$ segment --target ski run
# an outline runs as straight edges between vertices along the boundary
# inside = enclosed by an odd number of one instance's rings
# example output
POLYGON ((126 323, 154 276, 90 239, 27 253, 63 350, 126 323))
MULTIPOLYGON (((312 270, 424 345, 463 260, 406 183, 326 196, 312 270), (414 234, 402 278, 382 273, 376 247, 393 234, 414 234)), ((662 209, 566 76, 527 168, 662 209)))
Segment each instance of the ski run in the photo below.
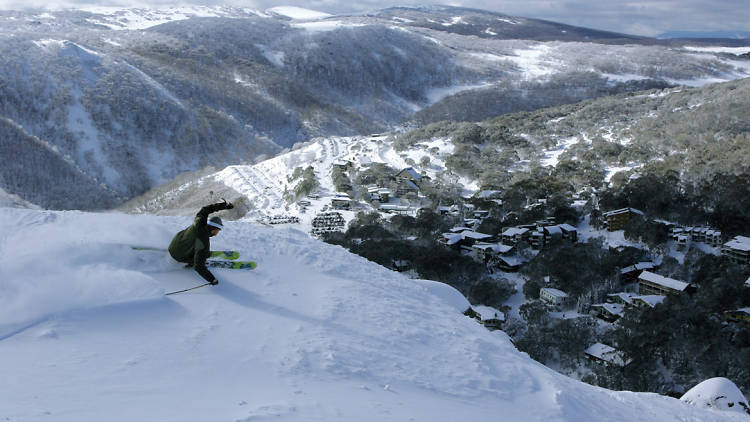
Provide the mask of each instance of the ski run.
POLYGON ((442 421, 680 421, 747 421, 742 413, 708 410, 655 394, 611 391, 587 385, 554 372, 517 351, 503 331, 490 332, 461 313, 470 305, 457 291, 441 283, 410 279, 320 241, 293 227, 268 227, 249 222, 231 222, 211 243, 216 250, 234 250, 259 264, 254 271, 213 269, 221 284, 168 297, 167 292, 201 284, 201 279, 162 253, 140 253, 126 245, 165 247, 173 234, 192 222, 190 217, 44 211, 0 208, 0 420, 5 421, 442 421))

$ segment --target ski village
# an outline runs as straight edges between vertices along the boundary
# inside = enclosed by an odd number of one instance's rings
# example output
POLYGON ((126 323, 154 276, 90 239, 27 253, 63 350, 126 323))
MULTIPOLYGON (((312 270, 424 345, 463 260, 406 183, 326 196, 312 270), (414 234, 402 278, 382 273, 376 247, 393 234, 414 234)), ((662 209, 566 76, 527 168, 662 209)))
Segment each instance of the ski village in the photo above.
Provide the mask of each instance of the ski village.
MULTIPOLYGON (((95 146, 106 127, 118 136, 133 131, 116 120, 103 124, 90 119, 116 112, 116 106, 87 111, 93 83, 62 98, 72 136, 87 139, 78 156, 46 140, 53 130, 20 124, 24 116, 8 112, 14 102, 0 98, 0 150, 5 168, 0 178, 0 421, 485 421, 750 421, 750 219, 746 211, 750 185, 750 127, 750 46, 667 46, 644 40, 636 55, 619 38, 601 47, 653 61, 666 51, 688 64, 659 79, 604 73, 611 92, 470 118, 455 117, 468 108, 489 108, 484 85, 447 86, 427 105, 389 97, 413 117, 370 134, 362 117, 309 99, 301 126, 345 134, 317 134, 276 146, 265 135, 253 137, 251 154, 235 160, 193 161, 158 149, 143 150, 175 167, 140 164, 132 174, 118 166, 137 161, 139 154, 121 146, 95 146), (128 190, 157 173, 165 180, 135 194, 128 190), (324 122, 320 109, 340 114, 324 122), (91 205, 99 194, 109 206, 91 205), (112 181, 130 184, 118 192, 112 181)), ((298 8, 280 7, 263 13, 227 8, 187 9, 166 18, 140 10, 114 16, 98 11, 82 15, 35 15, 33 33, 58 17, 102 33, 136 31, 118 40, 93 35, 116 51, 129 41, 129 60, 181 61, 208 67, 204 46, 180 58, 175 37, 194 37, 181 23, 201 18, 195 30, 219 33, 246 19, 266 31, 298 31, 323 46, 330 33, 366 36, 384 19, 388 43, 413 30, 433 48, 469 48, 459 32, 439 37, 434 34, 485 12, 451 8, 388 9, 372 15, 339 17, 298 8), (138 47, 151 28, 164 28, 149 49, 138 47)), ((233 134, 263 126, 258 122, 241 124, 226 108, 208 109, 217 94, 172 95, 166 87, 181 77, 177 71, 160 81, 123 65, 164 101, 193 123, 190 101, 204 100, 211 118, 184 132, 188 138, 211 124, 216 133, 233 134)), ((512 45, 512 69, 551 83, 543 88, 519 81, 526 93, 575 86, 580 75, 552 83, 548 78, 566 54, 561 42, 512 45)), ((110 58, 69 41, 35 40, 34 47, 69 58, 89 83, 110 58)), ((240 74, 245 63, 238 59, 231 81, 277 105, 299 86, 260 88, 240 74)), ((297 45, 280 52, 255 44, 268 67, 287 68, 297 45)), ((487 72, 499 59, 469 49, 464 59, 487 72)), ((7 69, 0 60, 0 94, 12 99, 7 69)), ((272 124, 289 122, 295 111, 263 116, 272 124)), ((10 11, 0 17, 9 25, 25 25, 10 11)), ((28 29, 0 32, 6 43, 28 29)), ((212 143, 188 151, 211 151, 212 143)), ((487 27, 482 36, 498 36, 487 27)))

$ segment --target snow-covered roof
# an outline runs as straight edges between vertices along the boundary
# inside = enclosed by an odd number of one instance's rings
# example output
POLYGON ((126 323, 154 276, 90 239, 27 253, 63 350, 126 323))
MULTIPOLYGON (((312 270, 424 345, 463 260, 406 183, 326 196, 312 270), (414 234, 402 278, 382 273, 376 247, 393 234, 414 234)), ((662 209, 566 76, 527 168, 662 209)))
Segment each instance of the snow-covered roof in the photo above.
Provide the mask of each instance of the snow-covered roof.
POLYGON ((563 230, 566 231, 577 231, 577 229, 573 226, 569 224, 565 223, 557 225, 563 230))
POLYGON ((410 209, 409 206, 404 205, 388 204, 384 204, 380 205, 379 209, 383 210, 400 211, 407 211, 410 209))
POLYGON ((524 228, 512 227, 507 229, 501 234, 504 236, 510 236, 521 235, 529 231, 529 228, 524 228))
POLYGON ((541 291, 545 291, 552 296, 562 298, 566 298, 568 297, 567 293, 564 292, 558 289, 545 287, 541 289, 541 291))
POLYGON ((513 246, 506 245, 501 243, 494 243, 478 242, 473 245, 473 248, 480 249, 485 249, 483 250, 491 249, 499 253, 506 253, 513 249, 513 246))
POLYGON ((631 304, 634 296, 637 296, 631 293, 622 292, 620 293, 615 293, 606 295, 609 297, 615 297, 619 298, 624 302, 628 304, 631 304))
POLYGON ((498 319, 499 320, 504 321, 505 317, 504 313, 494 308, 487 306, 482 305, 472 306, 472 308, 480 315, 482 320, 498 319))
POLYGON ((405 172, 409 175, 408 176, 417 181, 421 180, 422 176, 413 168, 412 167, 408 167, 399 172, 399 176, 405 172))
POLYGON ((745 282, 745 286, 748 287, 750 287, 750 278, 748 278, 745 282))
POLYGON ((678 291, 683 291, 690 285, 684 282, 666 277, 648 271, 644 271, 640 274, 639 279, 646 281, 678 291))
POLYGON ((640 262, 631 266, 623 268, 620 272, 624 274, 628 273, 632 271, 642 270, 646 270, 655 268, 657 266, 652 262, 640 262))
POLYGON ((641 215, 645 215, 645 213, 639 210, 632 208, 621 208, 623 209, 612 210, 614 211, 605 212, 604 215, 606 217, 625 213, 630 212, 641 215))
POLYGON ((662 295, 639 295, 632 298, 633 301, 641 301, 645 303, 652 308, 658 304, 662 303, 666 297, 662 295))
POLYGON ((499 259, 507 264, 507 265, 512 266, 519 266, 523 264, 524 262, 520 257, 512 256, 499 256, 498 259, 499 259))
POLYGON ((445 244, 449 245, 453 245, 459 243, 463 238, 460 233, 443 233, 442 236, 445 240, 445 244))
POLYGON ((586 354, 610 363, 615 364, 623 367, 626 363, 623 358, 622 353, 618 351, 614 348, 605 344, 601 343, 595 343, 584 351, 586 354))
POLYGON ((554 235, 562 235, 562 231, 560 227, 558 226, 548 226, 544 228, 551 234, 554 235))
POLYGON ((744 251, 750 251, 750 238, 743 236, 737 236, 723 245, 726 247, 737 250, 744 251))
POLYGON ((487 239, 493 237, 492 235, 476 232, 467 230, 460 233, 465 238, 469 238, 477 240, 487 239))
POLYGON ((599 307, 605 309, 609 313, 615 315, 622 316, 624 312, 624 305, 617 303, 604 303, 598 304, 591 305, 595 307, 599 307))

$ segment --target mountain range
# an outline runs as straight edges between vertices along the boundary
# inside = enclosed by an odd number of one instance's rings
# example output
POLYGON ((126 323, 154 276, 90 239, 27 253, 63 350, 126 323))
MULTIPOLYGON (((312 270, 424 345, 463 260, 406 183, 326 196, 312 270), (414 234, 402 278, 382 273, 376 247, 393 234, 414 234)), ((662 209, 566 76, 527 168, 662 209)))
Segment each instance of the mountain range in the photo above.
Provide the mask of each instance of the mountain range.
POLYGON ((359 15, 291 14, 284 7, 265 11, 220 7, 200 7, 164 10, 134 9, 101 9, 53 12, 0 12, 0 154, 7 163, 0 171, 0 189, 21 199, 49 209, 104 209, 113 207, 185 172, 212 166, 255 163, 317 136, 354 136, 415 127, 441 120, 477 121, 505 113, 536 109, 637 90, 685 85, 699 86, 748 76, 750 67, 742 48, 714 49, 704 43, 675 42, 604 32, 472 9, 436 6, 388 9, 359 15))

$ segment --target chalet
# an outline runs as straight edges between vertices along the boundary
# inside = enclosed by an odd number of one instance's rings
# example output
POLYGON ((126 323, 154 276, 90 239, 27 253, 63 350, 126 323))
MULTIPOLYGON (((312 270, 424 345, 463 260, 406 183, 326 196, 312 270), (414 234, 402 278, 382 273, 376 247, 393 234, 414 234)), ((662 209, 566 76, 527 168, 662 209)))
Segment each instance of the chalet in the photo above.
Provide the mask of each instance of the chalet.
POLYGON ((573 243, 576 243, 578 239, 578 234, 576 228, 566 223, 558 225, 562 231, 562 235, 563 239, 568 240, 573 243))
POLYGON ((722 235, 721 231, 714 230, 710 228, 706 233, 705 243, 706 243, 714 247, 718 247, 722 245, 722 235))
POLYGON ((624 283, 628 283, 637 281, 639 275, 645 270, 652 270, 658 267, 652 262, 640 262, 633 265, 624 268, 620 270, 620 280, 624 283))
POLYGON ((624 229, 625 224, 629 221, 631 217, 635 215, 639 215, 643 216, 645 214, 643 212, 633 208, 625 208, 606 212, 602 215, 607 224, 608 231, 615 231, 624 229))
POLYGON ((479 305, 473 307, 477 314, 477 319, 487 328, 491 330, 497 330, 501 329, 505 321, 505 317, 504 313, 496 309, 486 306, 479 305))
POLYGON ((458 206, 454 205, 450 206, 438 206, 437 210, 440 215, 447 215, 451 214, 453 215, 457 215, 459 210, 458 206))
POLYGON ((487 262, 493 257, 506 254, 512 251, 515 247, 499 243, 477 242, 472 246, 472 248, 474 255, 479 262, 487 262))
POLYGON ((736 263, 745 264, 750 264, 750 238, 743 236, 735 236, 734 238, 722 246, 722 255, 726 256, 736 263))
POLYGON ((607 295, 607 302, 612 303, 620 304, 624 306, 631 306, 633 302, 633 297, 638 296, 632 293, 620 292, 622 293, 615 293, 607 295))
POLYGON ((540 298, 544 303, 553 308, 559 310, 563 309, 566 306, 569 299, 568 295, 564 292, 560 290, 553 288, 544 287, 540 289, 540 298))
POLYGON ((490 264, 502 271, 509 272, 515 272, 519 271, 524 262, 520 257, 514 256, 498 255, 491 258, 490 260, 490 264))
POLYGON ((331 201, 331 206, 335 209, 350 209, 351 205, 351 198, 346 194, 339 193, 334 196, 331 201))
POLYGON ((632 305, 638 308, 643 308, 647 307, 652 308, 661 303, 666 299, 666 296, 660 295, 640 295, 638 296, 634 296, 632 300, 633 300, 632 305))
POLYGON ((488 218, 490 213, 489 210, 478 209, 471 212, 471 215, 475 218, 480 219, 488 218))
POLYGON ((743 327, 750 328, 750 307, 739 309, 738 310, 730 311, 725 312, 725 317, 728 322, 734 323, 743 327))
POLYGON ((382 203, 386 203, 390 201, 391 193, 389 189, 376 186, 368 186, 368 192, 370 196, 370 201, 378 201, 382 203))
POLYGON ((603 303, 601 304, 596 304, 592 305, 592 311, 596 312, 596 316, 601 319, 608 322, 613 322, 623 316, 625 309, 625 305, 617 303, 603 303))
POLYGON ((476 242, 489 240, 493 237, 492 235, 476 232, 469 230, 463 230, 459 232, 444 233, 438 241, 444 245, 449 246, 455 249, 459 249, 463 247, 472 247, 476 242))
POLYGON ((408 206, 404 205, 388 204, 381 204, 378 208, 380 211, 391 214, 399 214, 404 215, 408 214, 412 209, 408 206))
POLYGON ((420 185, 426 176, 421 175, 411 166, 400 171, 395 177, 398 184, 398 188, 396 194, 400 196, 417 195, 420 189, 420 185))
POLYGON ((353 163, 350 161, 342 160, 338 160, 333 163, 333 167, 345 171, 347 171, 353 168, 353 163))
POLYGON ((532 249, 538 250, 544 248, 548 243, 543 229, 540 227, 530 232, 529 237, 529 243, 532 249))
POLYGON ((584 351, 584 354, 593 361, 608 365, 615 365, 621 367, 623 367, 630 363, 631 360, 626 360, 622 352, 618 351, 614 348, 605 344, 600 343, 596 343, 584 351))
POLYGON ((639 292, 644 295, 660 295, 679 294, 685 292, 691 293, 692 287, 687 283, 666 277, 648 271, 644 271, 638 276, 639 288, 639 292))
POLYGON ((520 241, 529 238, 530 234, 530 230, 527 228, 515 227, 511 227, 502 232, 502 242, 505 244, 509 244, 514 245, 520 241))

